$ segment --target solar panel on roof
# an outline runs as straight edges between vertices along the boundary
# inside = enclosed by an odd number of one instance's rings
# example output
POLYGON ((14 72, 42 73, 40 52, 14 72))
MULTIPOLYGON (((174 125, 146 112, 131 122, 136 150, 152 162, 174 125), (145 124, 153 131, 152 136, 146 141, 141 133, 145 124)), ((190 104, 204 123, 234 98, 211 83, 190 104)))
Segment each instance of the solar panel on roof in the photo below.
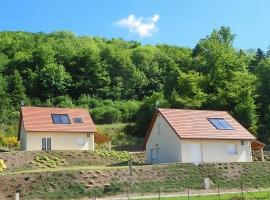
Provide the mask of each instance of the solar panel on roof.
POLYGON ((69 118, 67 114, 51 114, 53 121, 54 124, 70 124, 70 122, 69 118))
POLYGON ((73 118, 73 121, 76 123, 83 123, 83 122, 82 118, 78 118, 80 117, 76 118, 73 118))
POLYGON ((232 130, 234 129, 225 119, 221 118, 210 118, 208 119, 216 129, 223 130, 232 130))

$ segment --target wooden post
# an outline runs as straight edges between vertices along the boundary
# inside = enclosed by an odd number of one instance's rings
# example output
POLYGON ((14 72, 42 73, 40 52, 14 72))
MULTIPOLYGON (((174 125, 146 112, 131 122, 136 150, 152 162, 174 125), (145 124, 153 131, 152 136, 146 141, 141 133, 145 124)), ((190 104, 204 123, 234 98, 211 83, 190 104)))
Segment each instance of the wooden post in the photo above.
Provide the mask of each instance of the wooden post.
POLYGON ((243 187, 242 179, 240 184, 241 190, 241 194, 242 200, 244 198, 243 187))
POLYGON ((219 183, 218 185, 218 199, 220 200, 221 199, 220 190, 219 183))
POLYGON ((130 199, 130 188, 128 184, 127 189, 127 194, 128 200, 130 199))
POLYGON ((110 152, 111 150, 111 141, 108 142, 108 148, 110 152))

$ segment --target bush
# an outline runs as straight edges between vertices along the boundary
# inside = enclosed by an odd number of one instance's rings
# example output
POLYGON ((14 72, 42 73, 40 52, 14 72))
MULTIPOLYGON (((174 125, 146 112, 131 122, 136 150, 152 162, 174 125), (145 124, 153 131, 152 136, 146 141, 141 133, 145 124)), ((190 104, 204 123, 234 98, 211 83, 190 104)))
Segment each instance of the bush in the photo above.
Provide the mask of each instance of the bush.
POLYGON ((6 168, 6 164, 5 166, 4 160, 0 159, 0 172, 4 171, 6 168))
POLYGON ((115 158, 122 161, 128 161, 133 159, 132 155, 130 154, 128 153, 130 152, 124 151, 113 151, 99 150, 94 151, 100 156, 102 157, 109 158, 115 158))
POLYGON ((106 185, 105 184, 103 193, 106 194, 115 194, 119 192, 121 192, 121 184, 116 180, 111 180, 113 181, 109 184, 111 185, 106 185))
POLYGON ((2 140, 3 147, 4 146, 11 148, 18 147, 18 143, 19 144, 17 140, 17 137, 13 136, 9 137, 4 137, 2 140))
POLYGON ((95 98, 93 98, 88 95, 83 94, 83 96, 82 94, 78 100, 77 99, 76 105, 81 106, 86 106, 90 109, 92 108, 101 107, 103 105, 102 100, 95 98))
POLYGON ((104 106, 106 107, 98 107, 91 110, 91 114, 95 123, 104 124, 119 122, 120 121, 121 113, 120 111, 112 107, 104 106))
POLYGON ((61 163, 65 162, 64 159, 61 159, 57 157, 51 156, 46 156, 41 154, 37 154, 37 156, 36 154, 34 160, 29 163, 38 167, 45 168, 55 168, 61 164, 61 163))

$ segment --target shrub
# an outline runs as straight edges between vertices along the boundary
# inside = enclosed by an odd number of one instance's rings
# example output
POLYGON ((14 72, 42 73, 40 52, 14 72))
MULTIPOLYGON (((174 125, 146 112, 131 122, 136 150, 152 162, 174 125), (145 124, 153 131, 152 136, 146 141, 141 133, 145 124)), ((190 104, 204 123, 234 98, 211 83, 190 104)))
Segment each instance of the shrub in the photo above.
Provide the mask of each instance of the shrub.
POLYGON ((104 189, 103 193, 106 194, 115 194, 119 192, 121 192, 121 184, 116 180, 112 180, 112 181, 109 185, 105 185, 104 188, 104 189))
POLYGON ((76 104, 79 106, 87 106, 89 108, 101 107, 103 104, 102 105, 102 100, 95 98, 93 98, 88 95, 83 94, 83 96, 82 94, 78 100, 77 100, 76 104))
POLYGON ((12 137, 4 137, 2 140, 3 147, 4 146, 11 148, 18 147, 18 142, 16 137, 14 136, 10 136, 12 137))
POLYGON ((120 111, 112 107, 105 106, 103 107, 98 107, 91 110, 91 114, 95 123, 100 123, 98 124, 107 123, 113 123, 118 122, 120 121, 121 113, 120 111))
POLYGON ((37 154, 36 156, 35 154, 35 158, 34 160, 30 162, 30 164, 43 168, 55 168, 61 164, 61 163, 65 161, 62 159, 57 158, 59 157, 50 156, 46 156, 41 154, 37 154))
POLYGON ((96 150, 96 152, 99 156, 107 158, 115 158, 122 161, 126 161, 131 160, 133 159, 131 155, 132 154, 128 154, 130 153, 126 151, 112 151, 100 150, 96 150))
POLYGON ((4 171, 6 168, 6 164, 5 166, 4 160, 0 159, 0 172, 4 171))

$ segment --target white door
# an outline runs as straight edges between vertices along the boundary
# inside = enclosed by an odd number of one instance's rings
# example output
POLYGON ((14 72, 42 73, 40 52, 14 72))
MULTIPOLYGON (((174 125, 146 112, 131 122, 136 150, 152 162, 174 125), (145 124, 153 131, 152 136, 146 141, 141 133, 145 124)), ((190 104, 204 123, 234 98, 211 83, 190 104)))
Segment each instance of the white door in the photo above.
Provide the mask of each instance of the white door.
POLYGON ((151 152, 151 163, 158 163, 159 161, 159 149, 157 148, 153 149, 152 148, 150 154, 151 152))
POLYGON ((201 144, 197 143, 192 143, 190 144, 191 154, 191 162, 194 163, 202 163, 202 157, 201 144))

